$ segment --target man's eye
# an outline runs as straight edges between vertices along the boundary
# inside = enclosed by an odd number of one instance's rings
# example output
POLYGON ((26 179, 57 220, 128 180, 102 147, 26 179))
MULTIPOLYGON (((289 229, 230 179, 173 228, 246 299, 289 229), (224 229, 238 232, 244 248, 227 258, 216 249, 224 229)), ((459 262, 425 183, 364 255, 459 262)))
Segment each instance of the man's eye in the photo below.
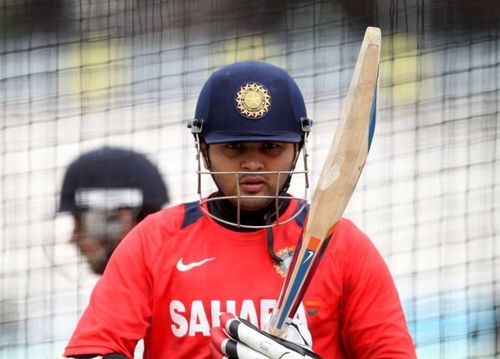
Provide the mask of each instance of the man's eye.
POLYGON ((231 149, 240 149, 241 147, 241 143, 228 143, 227 145, 226 143, 226 148, 231 149))
POLYGON ((279 147, 279 144, 275 143, 264 143, 263 146, 264 149, 275 149, 279 147))

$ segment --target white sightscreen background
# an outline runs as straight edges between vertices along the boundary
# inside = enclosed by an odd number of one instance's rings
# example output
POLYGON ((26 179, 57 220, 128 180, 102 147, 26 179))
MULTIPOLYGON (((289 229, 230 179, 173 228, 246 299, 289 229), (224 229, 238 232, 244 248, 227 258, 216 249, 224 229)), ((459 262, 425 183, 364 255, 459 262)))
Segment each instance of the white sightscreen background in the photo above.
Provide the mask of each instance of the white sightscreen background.
MULTIPOLYGON (((90 273, 84 260, 68 242, 72 227, 69 215, 56 213, 60 188, 66 166, 80 154, 103 145, 125 146, 144 153, 159 167, 167 183, 172 205, 198 198, 194 142, 185 124, 192 118, 199 90, 212 71, 227 63, 244 59, 264 60, 285 68, 296 80, 302 90, 314 125, 309 141, 311 180, 313 189, 340 116, 341 102, 347 90, 364 31, 354 25, 340 4, 322 1, 291 1, 276 19, 278 25, 257 30, 225 22, 216 2, 94 2, 68 1, 70 32, 20 34, 12 37, 4 35, 0 51, 0 358, 50 358, 61 354, 98 278, 90 273)), ((368 162, 346 213, 374 242, 394 275, 419 358, 499 358, 500 251, 498 226, 500 222, 499 115, 500 56, 498 31, 473 31, 465 41, 457 41, 444 28, 412 25, 420 12, 410 4, 405 13, 393 13, 379 0, 379 18, 405 19, 406 27, 383 25, 383 46, 377 124, 368 162)), ((303 181, 295 180, 291 192, 302 195, 303 181)))

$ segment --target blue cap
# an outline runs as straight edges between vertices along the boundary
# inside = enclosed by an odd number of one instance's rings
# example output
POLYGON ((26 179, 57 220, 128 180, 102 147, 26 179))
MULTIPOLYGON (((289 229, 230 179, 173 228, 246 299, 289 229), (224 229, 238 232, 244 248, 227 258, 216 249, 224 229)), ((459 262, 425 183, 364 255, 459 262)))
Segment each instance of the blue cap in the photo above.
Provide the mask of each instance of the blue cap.
POLYGON ((192 124, 192 133, 199 133, 200 137, 208 144, 235 142, 266 141, 299 143, 303 141, 307 126, 310 122, 307 117, 304 99, 297 84, 286 71, 276 66, 262 62, 239 62, 222 68, 212 74, 203 87, 199 96, 195 113, 195 119, 192 124))
POLYGON ((59 212, 78 212, 95 207, 119 208, 124 207, 138 207, 151 212, 161 209, 169 200, 167 188, 158 169, 142 154, 127 149, 112 147, 102 147, 102 148, 85 153, 71 163, 66 172, 63 181, 59 206, 59 212))

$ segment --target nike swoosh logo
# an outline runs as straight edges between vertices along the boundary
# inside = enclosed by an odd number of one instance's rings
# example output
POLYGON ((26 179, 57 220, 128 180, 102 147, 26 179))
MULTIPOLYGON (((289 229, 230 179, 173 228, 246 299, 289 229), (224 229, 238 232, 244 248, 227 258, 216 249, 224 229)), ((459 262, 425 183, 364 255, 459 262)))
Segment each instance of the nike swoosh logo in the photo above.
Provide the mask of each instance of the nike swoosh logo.
POLYGON ((206 263, 215 259, 216 258, 208 258, 200 261, 194 262, 188 264, 184 264, 183 262, 183 258, 180 258, 178 262, 177 263, 176 268, 180 271, 185 272, 183 271, 188 271, 196 267, 198 267, 206 263))
POLYGON ((314 253, 315 252, 310 251, 307 253, 307 257, 304 259, 303 263, 305 263, 311 259, 314 253))

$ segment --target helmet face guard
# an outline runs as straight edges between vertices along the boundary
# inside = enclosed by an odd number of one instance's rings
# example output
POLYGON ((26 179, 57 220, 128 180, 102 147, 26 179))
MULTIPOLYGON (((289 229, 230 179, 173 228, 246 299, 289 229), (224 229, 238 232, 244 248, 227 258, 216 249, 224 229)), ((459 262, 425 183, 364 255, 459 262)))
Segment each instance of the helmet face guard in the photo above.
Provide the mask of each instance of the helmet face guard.
MULTIPOLYGON (((305 174, 305 198, 308 187, 308 176, 306 142, 312 123, 307 117, 304 99, 295 81, 282 69, 273 65, 261 62, 240 62, 223 68, 213 73, 202 88, 196 108, 195 118, 189 125, 196 141, 198 167, 198 192, 202 203, 218 200, 229 199, 237 206, 237 223, 230 223, 209 213, 206 214, 222 222, 239 227, 254 228, 268 227, 285 223, 280 221, 268 226, 250 226, 239 223, 241 198, 268 199, 275 201, 277 214, 280 199, 291 198, 286 192, 293 174, 305 174), (242 175, 254 174, 256 172, 217 172, 201 170, 201 143, 212 144, 229 143, 232 142, 277 142, 294 143, 299 146, 290 171, 260 172, 279 176, 288 176, 283 188, 276 188, 274 196, 246 196, 240 195, 238 180, 242 175), (237 184, 237 195, 212 197, 203 199, 201 188, 201 175, 234 176, 237 184), (303 148, 304 171, 294 171, 299 151, 303 148)), ((200 207, 206 212, 205 206, 200 207)))
POLYGON ((291 216, 282 220, 276 215, 277 221, 264 225, 250 225, 241 223, 241 199, 268 199, 274 201, 274 210, 272 214, 278 214, 281 200, 290 200, 292 199, 301 200, 307 197, 308 184, 307 183, 307 171, 269 171, 253 172, 247 171, 227 172, 203 171, 197 170, 199 182, 198 190, 200 201, 200 207, 203 212, 212 218, 220 222, 239 228, 250 228, 255 229, 272 227, 285 224, 292 220, 300 214, 302 210, 306 205, 305 201, 301 204, 301 208, 291 216), (279 179, 277 183, 276 190, 274 195, 241 195, 239 184, 239 177, 251 174, 271 174, 279 176, 286 176, 289 180, 293 174, 304 174, 306 181, 303 197, 297 197, 286 194, 283 190, 278 187, 279 179), (201 187, 201 175, 223 175, 234 176, 237 186, 237 194, 232 196, 221 195, 217 196, 203 197, 201 187), (236 200, 236 222, 231 222, 223 219, 211 213, 205 205, 209 202, 222 200, 236 200))

